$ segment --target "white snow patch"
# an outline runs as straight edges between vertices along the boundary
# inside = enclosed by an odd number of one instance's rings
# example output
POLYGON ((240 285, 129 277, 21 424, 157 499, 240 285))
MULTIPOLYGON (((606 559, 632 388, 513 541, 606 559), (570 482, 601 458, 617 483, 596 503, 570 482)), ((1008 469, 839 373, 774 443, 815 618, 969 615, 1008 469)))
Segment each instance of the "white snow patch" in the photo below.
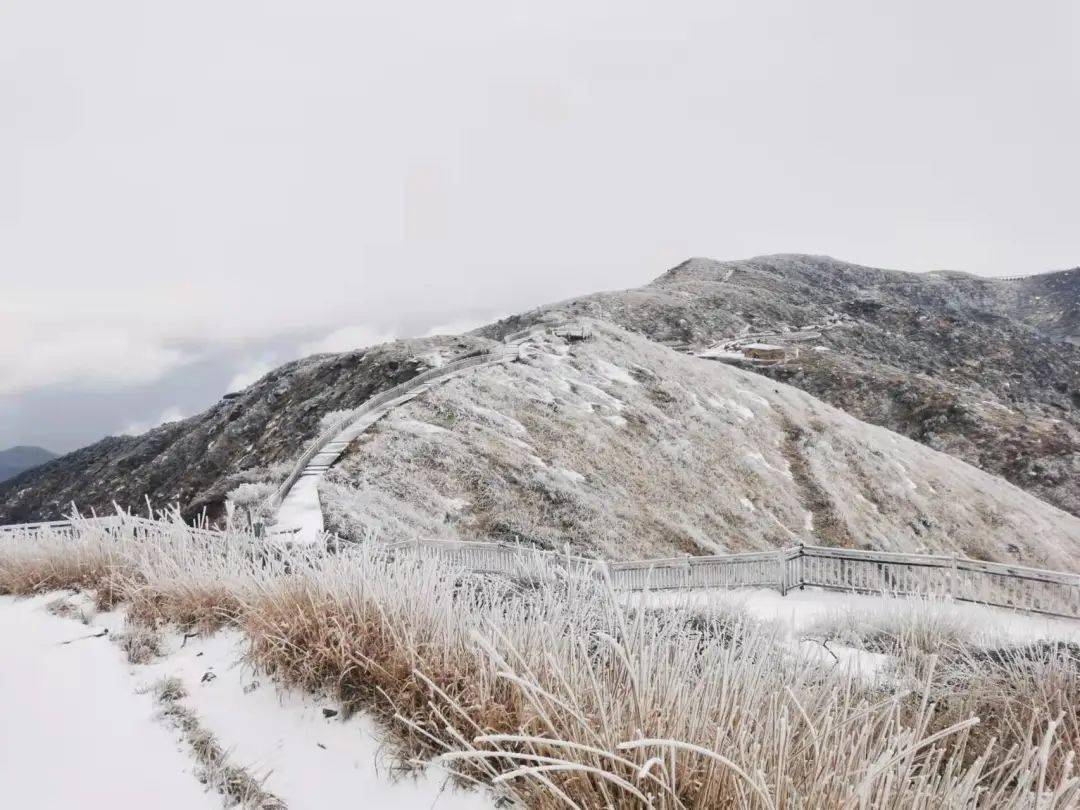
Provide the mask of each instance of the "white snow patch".
POLYGON ((514 433, 521 434, 527 434, 528 432, 525 426, 519 421, 511 417, 489 408, 471 403, 469 407, 473 412, 482 418, 508 430, 514 433))
POLYGON ((900 480, 905 485, 908 490, 914 491, 918 489, 918 485, 909 477, 907 467, 899 461, 894 460, 892 463, 896 466, 900 473, 900 480))
POLYGON ((303 475, 293 485, 286 496, 278 512, 273 532, 282 534, 282 539, 302 543, 312 543, 317 541, 324 530, 324 522, 318 490, 318 483, 322 476, 310 475, 303 475))
POLYGON ((325 719, 322 709, 338 710, 333 702, 290 689, 279 689, 239 661, 244 641, 239 633, 226 631, 210 637, 189 639, 182 649, 174 638, 172 655, 142 670, 151 681, 168 676, 181 678, 190 696, 181 702, 193 710, 203 726, 215 735, 234 761, 245 766, 253 775, 266 775, 265 789, 280 797, 291 810, 317 810, 348 806, 362 797, 364 806, 446 810, 471 810, 492 807, 484 794, 459 792, 447 785, 443 793, 444 775, 434 768, 422 779, 392 781, 388 763, 381 761, 378 733, 370 719, 359 714, 343 722, 339 715, 325 719), (203 683, 206 672, 212 672, 215 677, 203 683))
POLYGON ((432 351, 427 353, 419 355, 418 359, 424 363, 428 368, 441 368, 446 364, 446 360, 439 351, 432 351))
POLYGON ((753 464, 764 467, 769 470, 788 478, 792 477, 790 469, 782 469, 772 465, 766 460, 761 452, 757 451, 753 451, 745 453, 744 458, 753 464))
POLYGON ((732 399, 727 399, 726 402, 730 410, 734 411, 738 416, 744 420, 750 420, 755 418, 755 414, 752 410, 732 399))
POLYGON ((613 382, 617 382, 633 386, 638 385, 637 381, 624 369, 604 360, 597 358, 595 364, 599 373, 605 378, 613 382))
POLYGON ((185 638, 178 632, 163 636, 165 656, 147 665, 126 665, 121 650, 106 638, 84 638, 107 629, 113 634, 124 626, 121 611, 96 614, 90 627, 46 614, 44 607, 57 593, 29 600, 0 597, 0 644, 18 665, 0 667, 0 782, 6 807, 86 808, 88 797, 109 797, 110 807, 174 810, 209 810, 221 807, 220 796, 205 790, 195 775, 196 765, 174 731, 161 721, 148 689, 165 678, 179 678, 188 694, 180 701, 227 752, 231 763, 242 767, 293 810, 321 810, 355 804, 413 810, 487 810, 494 805, 487 793, 455 789, 441 769, 431 766, 417 779, 393 777, 379 734, 368 716, 324 717, 324 709, 339 711, 331 699, 279 687, 241 662, 245 642, 241 632, 225 630, 210 636, 185 638))
POLYGON ((501 435, 499 438, 506 443, 524 450, 531 453, 534 449, 532 445, 523 440, 513 436, 501 435))
POLYGON ((972 626, 984 642, 1020 644, 1044 640, 1080 641, 1080 621, 1024 614, 1019 612, 945 599, 936 600, 835 592, 808 587, 804 590, 795 590, 782 597, 778 591, 752 588, 729 590, 719 589, 711 590, 639 592, 649 606, 666 608, 703 607, 719 605, 740 607, 755 618, 780 624, 794 634, 799 634, 819 620, 850 612, 863 616, 879 615, 884 618, 894 615, 898 610, 940 610, 972 626))
POLYGON ((771 409, 771 405, 769 401, 756 393, 740 388, 737 390, 739 394, 750 401, 767 409, 771 409))
POLYGON ((597 404, 609 407, 617 411, 621 411, 625 406, 625 401, 611 395, 599 388, 590 384, 583 382, 574 382, 573 387, 578 395, 582 396, 583 400, 592 404, 597 404))
POLYGON ((587 480, 584 475, 571 469, 559 467, 554 467, 553 471, 570 481, 576 483, 583 483, 587 480))
POLYGON ((707 349, 697 353, 696 356, 703 359, 712 359, 716 360, 733 359, 738 359, 740 360, 744 358, 744 353, 721 348, 707 349))
POLYGON ((0 644, 5 662, 0 668, 0 777, 3 806, 13 808, 73 808, 99 806, 99 800, 114 808, 154 808, 158 810, 209 810, 221 807, 218 795, 207 793, 195 776, 195 762, 179 749, 172 732, 154 719, 156 709, 150 695, 138 695, 120 651, 106 638, 84 638, 100 630, 47 614, 43 606, 57 594, 26 600, 0 596, 0 644))
POLYGON ((418 420, 407 418, 395 418, 388 421, 387 426, 394 430, 418 436, 428 436, 444 434, 451 432, 444 427, 425 422, 418 420))

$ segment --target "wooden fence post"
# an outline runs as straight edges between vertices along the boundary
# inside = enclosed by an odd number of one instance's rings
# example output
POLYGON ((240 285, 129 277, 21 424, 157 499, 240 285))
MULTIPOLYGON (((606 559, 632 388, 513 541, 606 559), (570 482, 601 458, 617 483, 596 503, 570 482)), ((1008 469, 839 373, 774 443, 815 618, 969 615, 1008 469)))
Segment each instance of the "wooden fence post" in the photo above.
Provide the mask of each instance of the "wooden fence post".
POLYGON ((781 596, 785 596, 787 591, 787 563, 788 549, 779 549, 777 552, 777 559, 779 568, 777 580, 781 596))
POLYGON ((796 584, 800 590, 804 590, 804 543, 798 542, 795 547, 796 554, 795 558, 795 582, 791 583, 793 588, 796 584))

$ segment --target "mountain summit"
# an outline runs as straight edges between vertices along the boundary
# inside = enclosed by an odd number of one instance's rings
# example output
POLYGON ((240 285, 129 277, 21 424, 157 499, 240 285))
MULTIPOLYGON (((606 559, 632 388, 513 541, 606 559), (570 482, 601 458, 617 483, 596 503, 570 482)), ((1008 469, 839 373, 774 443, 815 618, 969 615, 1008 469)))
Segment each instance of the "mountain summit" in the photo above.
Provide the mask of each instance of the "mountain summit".
POLYGON ((259 500, 273 491, 325 424, 399 383, 535 327, 538 335, 518 362, 457 377, 394 411, 351 441, 317 488, 327 527, 345 537, 495 539, 619 558, 779 547, 795 542, 904 551, 933 551, 1060 568, 1077 568, 1080 558, 1080 352, 1075 328, 1079 270, 1003 281, 945 272, 918 274, 864 267, 820 256, 782 255, 728 262, 692 258, 642 288, 584 296, 507 318, 468 335, 410 340, 289 363, 201 414, 136 437, 109 438, 0 487, 0 523, 55 517, 73 500, 86 509, 178 504, 187 516, 222 517, 227 499, 259 500))
MULTIPOLYGON (((822 256, 784 254, 727 262, 696 258, 678 265, 644 288, 590 295, 556 305, 554 309, 600 317, 677 349, 700 353, 714 347, 755 340, 787 346, 787 360, 774 366, 744 362, 740 366, 799 388, 867 422, 885 427, 999 476, 1065 510, 1080 516, 1080 268, 1002 281, 957 273, 914 273, 865 267, 822 256)), ((551 306, 505 320, 482 333, 495 338, 545 317, 551 306)))

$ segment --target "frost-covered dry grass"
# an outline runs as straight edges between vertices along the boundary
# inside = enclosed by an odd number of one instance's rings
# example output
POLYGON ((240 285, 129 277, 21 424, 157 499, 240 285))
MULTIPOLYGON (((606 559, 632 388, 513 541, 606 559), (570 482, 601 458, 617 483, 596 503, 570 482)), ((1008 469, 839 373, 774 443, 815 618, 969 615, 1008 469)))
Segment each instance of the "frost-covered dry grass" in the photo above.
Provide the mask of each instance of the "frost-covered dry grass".
MULTIPOLYGON (((401 551, 395 559, 371 544, 328 555, 268 548, 239 533, 219 543, 174 528, 137 539, 126 533, 112 535, 87 527, 76 538, 48 534, 34 539, 0 535, 0 593, 26 593, 70 587, 104 591, 106 603, 127 604, 133 621, 156 626, 171 623, 208 630, 227 623, 247 634, 249 661, 283 683, 333 692, 347 710, 369 710, 388 722, 403 758, 420 761, 439 757, 464 778, 492 786, 529 807, 786 808, 1067 808, 1080 801, 1072 757, 1079 746, 1080 664, 1075 647, 1049 643, 1006 648, 986 647, 957 631, 942 650, 925 631, 898 634, 890 650, 891 666, 872 679, 790 643, 775 626, 752 620, 737 609, 658 609, 641 602, 621 603, 600 584, 551 584, 485 579, 401 551)), ((856 618, 843 627, 848 643, 880 647, 856 618)))
POLYGON ((214 735, 204 728, 195 714, 181 703, 186 694, 184 686, 178 679, 172 678, 157 683, 153 690, 154 697, 161 707, 163 716, 179 731, 199 764, 201 779, 223 797, 227 806, 237 806, 246 810, 285 810, 286 806, 280 799, 265 789, 262 783, 243 768, 233 763, 214 735))
POLYGON ((374 532, 388 542, 420 537, 518 542, 558 550, 568 543, 579 553, 617 559, 759 550, 807 544, 929 553, 959 553, 972 558, 1064 569, 1080 556, 1080 521, 975 468, 883 429, 865 424, 793 387, 721 364, 688 357, 612 325, 596 322, 590 340, 569 345, 554 337, 539 338, 528 362, 481 370, 446 384, 401 408, 355 442, 319 486, 327 527, 356 540, 374 532))

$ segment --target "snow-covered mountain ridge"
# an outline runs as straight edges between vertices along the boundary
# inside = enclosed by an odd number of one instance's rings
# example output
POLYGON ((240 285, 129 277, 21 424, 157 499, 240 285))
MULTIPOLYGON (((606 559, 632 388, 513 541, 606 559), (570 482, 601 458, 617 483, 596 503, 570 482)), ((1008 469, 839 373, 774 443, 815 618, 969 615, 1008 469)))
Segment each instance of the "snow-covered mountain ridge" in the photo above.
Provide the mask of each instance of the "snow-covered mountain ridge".
POLYGON ((586 318, 592 325, 592 339, 570 342, 550 335, 527 362, 483 370, 430 391, 355 440, 321 486, 327 527, 357 539, 374 530, 390 538, 420 535, 506 540, 619 557, 764 548, 804 542, 903 550, 952 551, 982 558, 1077 570, 1080 520, 994 476, 1075 511, 1080 483, 1077 347, 1069 343, 1074 272, 999 283, 956 274, 910 274, 859 267, 819 257, 782 256, 727 263, 693 259, 640 290, 598 294, 528 312, 465 336, 408 341, 290 363, 198 416, 134 437, 107 439, 0 485, 0 523, 58 517, 72 501, 97 510, 178 502, 187 515, 222 515, 226 496, 240 485, 271 490, 314 436, 324 415, 349 409, 432 366, 489 346, 530 325, 586 318), (721 342, 761 333, 790 346, 784 335, 816 334, 781 364, 733 366, 687 355, 721 342), (1025 304, 1023 293, 1049 284, 1050 305, 1025 304))
POLYGON ((1080 560, 1080 520, 980 470, 885 429, 864 423, 800 390, 730 366, 689 357, 611 324, 593 321, 589 340, 572 343, 551 336, 527 362, 489 368, 454 380, 407 405, 356 440, 320 488, 328 528, 348 537, 496 539, 619 559, 766 549, 803 543, 900 551, 934 551, 1069 570, 1080 560))
MULTIPOLYGON (((1007 281, 950 272, 918 274, 860 266, 821 256, 780 255, 728 262, 694 258, 672 269, 651 284, 638 289, 595 294, 556 305, 558 309, 601 317, 660 342, 698 352, 717 344, 752 337, 800 349, 781 364, 744 366, 807 391, 865 421, 886 427, 1001 477, 1067 511, 1080 516, 1080 268, 1007 281)), ((549 306, 498 323, 483 333, 494 338, 545 316, 549 306)))

